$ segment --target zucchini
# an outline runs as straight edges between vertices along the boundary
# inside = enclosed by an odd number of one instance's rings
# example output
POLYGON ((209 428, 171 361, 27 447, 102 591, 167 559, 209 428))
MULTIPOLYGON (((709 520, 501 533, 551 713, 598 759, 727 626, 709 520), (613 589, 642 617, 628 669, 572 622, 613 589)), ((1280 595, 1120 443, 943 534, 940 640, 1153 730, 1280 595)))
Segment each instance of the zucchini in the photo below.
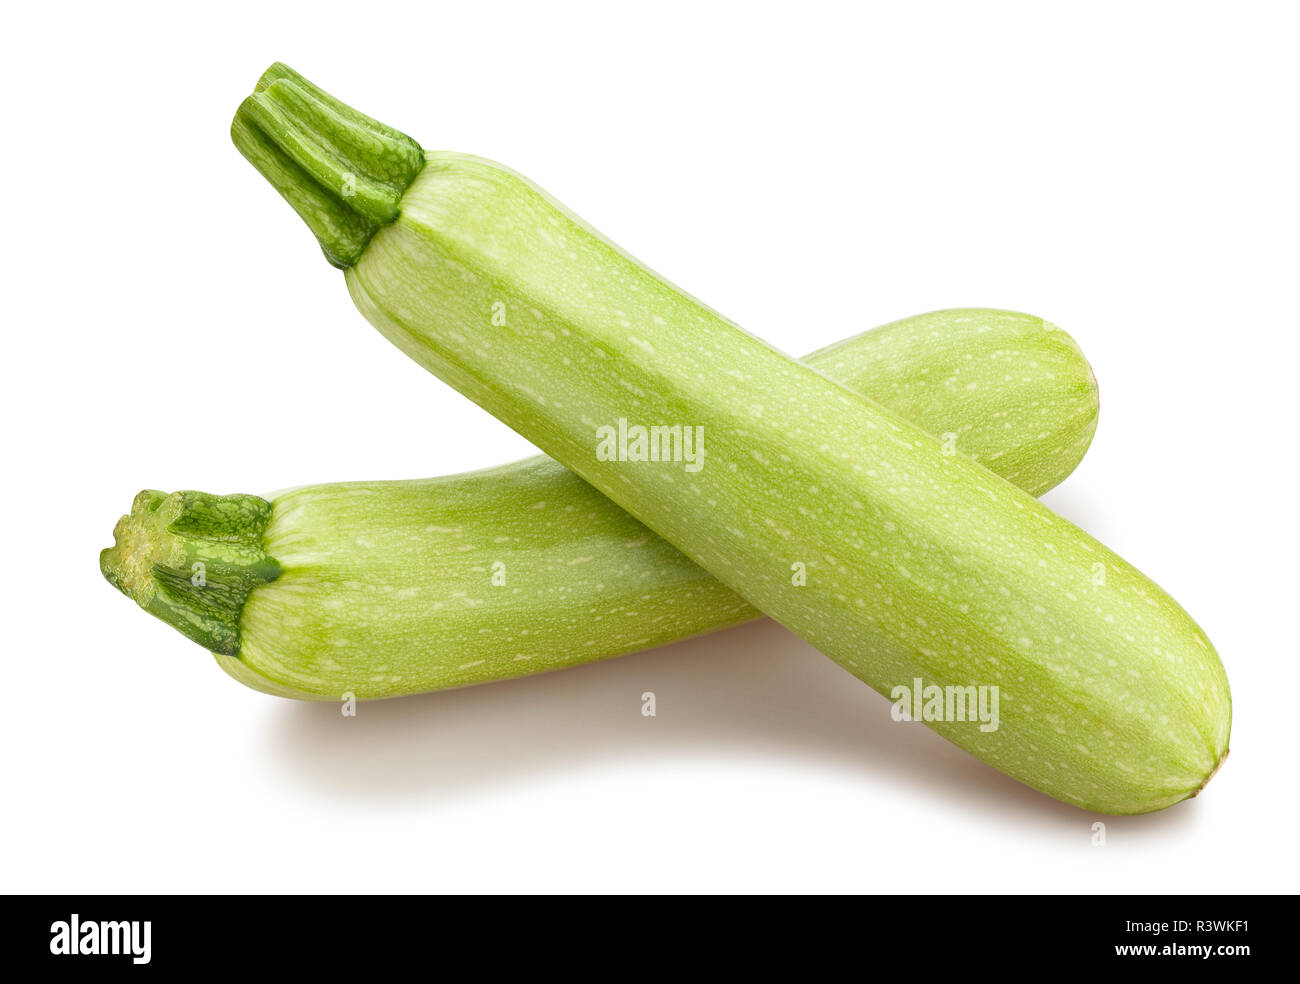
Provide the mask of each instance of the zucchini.
POLYGON ((1089 810, 1121 814, 1154 811, 1196 794, 1227 755, 1231 713, 1228 681, 1217 654, 1202 630, 1162 589, 1110 550, 1009 482, 882 406, 776 351, 654 274, 516 172, 464 153, 420 152, 418 143, 349 109, 278 64, 240 107, 231 131, 237 145, 310 224, 364 316, 399 348, 570 468, 758 609, 779 621, 886 696, 922 683, 942 690, 998 687, 1001 723, 990 730, 966 720, 926 720, 937 732, 984 761, 1034 788, 1089 810), (674 461, 611 460, 599 454, 595 433, 620 421, 703 430, 708 460, 694 473, 674 461), (803 583, 789 576, 795 564, 807 571, 803 583))
MULTIPOLYGON (((254 688, 283 696, 329 700, 389 697, 510 678, 631 652, 758 617, 758 612, 561 465, 544 456, 481 472, 423 480, 326 484, 296 489, 268 498, 143 491, 115 531, 116 544, 101 555, 106 577, 147 609, 209 649, 231 675, 254 688)), ((1037 493, 1058 484, 1080 460, 1096 427, 1096 387, 1088 364, 1070 336, 1035 317, 1006 311, 958 310, 907 318, 833 345, 804 360, 852 389, 869 392, 934 432, 950 434, 964 451, 1037 493), (1027 375, 1005 371, 1012 364, 1032 366, 1027 375)))

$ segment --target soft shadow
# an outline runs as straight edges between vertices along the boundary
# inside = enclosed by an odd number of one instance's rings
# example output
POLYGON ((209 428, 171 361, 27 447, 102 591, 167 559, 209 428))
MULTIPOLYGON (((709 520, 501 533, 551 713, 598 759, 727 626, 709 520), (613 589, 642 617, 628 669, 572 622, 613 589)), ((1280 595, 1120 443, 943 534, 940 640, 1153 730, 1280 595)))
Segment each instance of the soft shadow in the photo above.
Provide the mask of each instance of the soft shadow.
MULTIPOLYGON (((892 721, 889 702, 780 626, 764 620, 639 654, 554 673, 458 690, 358 705, 356 718, 343 717, 337 705, 286 701, 272 719, 270 757, 289 779, 320 795, 356 805, 359 799, 378 803, 447 802, 542 776, 576 772, 604 762, 697 757, 801 760, 818 769, 839 769, 847 782, 872 782, 891 801, 913 790, 950 800, 952 808, 1070 828, 1091 824, 1091 816, 1026 787, 969 756, 922 725, 892 721), (641 715, 644 692, 655 694, 656 717, 641 715)), ((1167 831, 1193 821, 1196 812, 1185 805, 1142 818, 1104 818, 1135 832, 1167 831)))
POLYGON ((1111 512, 1084 488, 1080 488, 1077 483, 1066 483, 1040 496, 1040 501, 1058 515, 1068 520, 1102 542, 1109 543, 1112 533, 1111 512))

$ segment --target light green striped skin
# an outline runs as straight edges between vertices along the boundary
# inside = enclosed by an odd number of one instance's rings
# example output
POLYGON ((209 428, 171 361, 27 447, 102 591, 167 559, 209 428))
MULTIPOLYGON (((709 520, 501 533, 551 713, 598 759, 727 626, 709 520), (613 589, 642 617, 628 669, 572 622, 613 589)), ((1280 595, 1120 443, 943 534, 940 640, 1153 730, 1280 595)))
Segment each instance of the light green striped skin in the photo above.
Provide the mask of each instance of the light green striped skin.
POLYGON ((911 684, 1000 687, 1000 728, 986 733, 970 722, 927 722, 956 745, 1030 786, 1088 810, 1121 814, 1157 810, 1197 793, 1227 753, 1231 703, 1225 673, 1206 635, 1166 593, 1110 550, 1011 484, 881 406, 769 347, 674 287, 615 247, 528 181, 497 164, 460 154, 426 153, 426 166, 404 194, 399 219, 378 231, 345 277, 362 314, 401 349, 576 472, 763 612, 784 624, 884 694, 911 684), (619 421, 704 427, 707 462, 693 475, 677 464, 600 460, 595 429, 619 421), (806 585, 791 583, 796 563, 807 569, 806 585))
MULTIPOLYGON (((359 698, 387 697, 511 678, 632 652, 756 618, 756 610, 571 472, 547 457, 540 457, 480 472, 425 480, 327 484, 276 495, 260 548, 282 567, 281 577, 250 592, 239 619, 239 651, 216 655, 227 672, 254 688, 286 696, 335 700, 347 692, 359 698)), ((1090 369, 1071 337, 1039 318, 1014 312, 972 309, 931 313, 895 322, 824 349, 804 360, 854 389, 872 393, 939 433, 955 433, 967 452, 1016 474, 1025 487, 1041 493, 1064 479, 1080 460, 1095 429, 1098 393, 1090 369), (1000 408, 993 414, 981 401, 988 397, 1000 408)))

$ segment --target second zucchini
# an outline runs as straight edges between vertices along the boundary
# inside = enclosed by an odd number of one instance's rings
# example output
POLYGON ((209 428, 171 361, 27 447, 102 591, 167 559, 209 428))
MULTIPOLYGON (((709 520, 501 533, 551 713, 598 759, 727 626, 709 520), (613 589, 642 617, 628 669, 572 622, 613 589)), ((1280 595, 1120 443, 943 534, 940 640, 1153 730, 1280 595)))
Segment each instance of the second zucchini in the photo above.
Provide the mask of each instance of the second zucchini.
MULTIPOLYGON (((115 531, 116 542, 100 559, 106 577, 145 608, 213 652, 227 673, 256 689, 283 696, 328 700, 389 697, 497 680, 580 664, 657 645, 758 617, 758 611, 551 458, 539 457, 484 471, 429 479, 318 484, 267 496, 142 492, 115 531)), ((1096 428, 1097 392, 1089 366, 1069 336, 1037 317, 1005 311, 965 309, 916 316, 860 334, 809 356, 805 360, 852 389, 869 392, 1035 493, 1053 487, 1075 467, 1096 428)))

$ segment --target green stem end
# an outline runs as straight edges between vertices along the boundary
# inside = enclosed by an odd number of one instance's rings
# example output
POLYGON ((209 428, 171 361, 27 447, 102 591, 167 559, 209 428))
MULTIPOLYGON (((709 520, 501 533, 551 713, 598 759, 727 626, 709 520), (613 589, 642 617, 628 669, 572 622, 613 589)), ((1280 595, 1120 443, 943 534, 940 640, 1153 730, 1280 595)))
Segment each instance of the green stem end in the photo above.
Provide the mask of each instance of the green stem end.
POLYGON ((146 610, 214 653, 238 657, 240 616, 251 590, 275 579, 283 572, 281 566, 263 550, 263 536, 271 516, 271 504, 254 495, 217 496, 189 490, 170 494, 147 489, 136 496, 129 514, 121 517, 114 530, 115 545, 101 552, 99 567, 108 581, 146 610))
POLYGON ((330 264, 345 269, 355 264, 376 232, 399 216, 402 195, 424 166, 424 152, 415 140, 343 104, 286 66, 276 62, 260 79, 253 94, 240 105, 230 131, 236 147, 295 209, 316 236, 330 264))

